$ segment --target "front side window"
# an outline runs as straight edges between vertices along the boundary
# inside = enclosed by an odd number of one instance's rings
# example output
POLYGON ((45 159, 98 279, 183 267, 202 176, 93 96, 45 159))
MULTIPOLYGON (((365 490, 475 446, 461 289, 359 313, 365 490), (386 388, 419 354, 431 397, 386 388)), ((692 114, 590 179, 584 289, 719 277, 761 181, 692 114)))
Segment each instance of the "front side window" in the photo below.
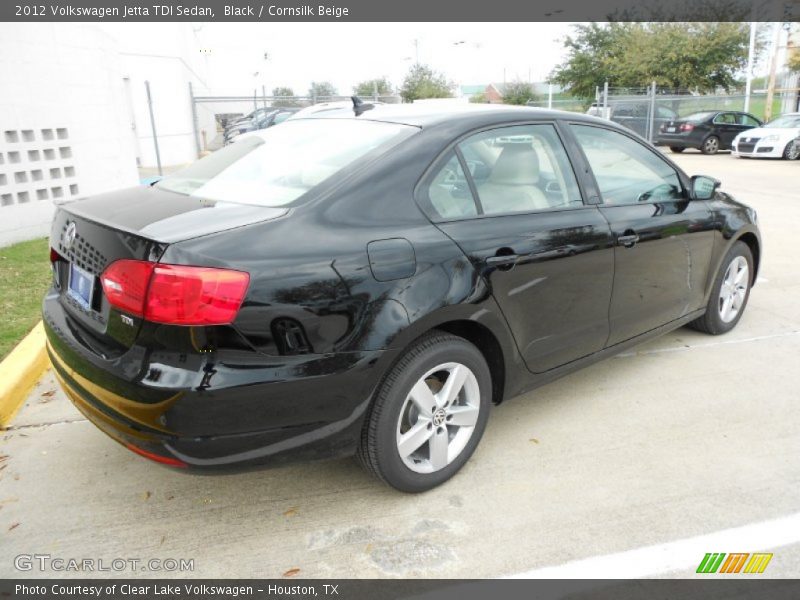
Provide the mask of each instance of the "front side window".
POLYGON ((573 207, 582 205, 582 198, 566 152, 552 124, 506 127, 482 132, 467 138, 458 145, 468 166, 477 191, 480 210, 487 215, 494 215, 573 207))
POLYGON ((580 125, 571 125, 587 158, 600 190, 605 205, 635 204, 641 202, 660 202, 684 199, 683 189, 677 172, 653 151, 623 134, 615 131, 599 127, 580 125))
POLYGON ((279 127, 269 128, 260 133, 234 143, 161 180, 156 186, 162 189, 202 199, 272 207, 286 206, 346 168, 376 151, 380 152, 398 143, 419 130, 415 127, 391 123, 350 119, 289 119, 279 127))

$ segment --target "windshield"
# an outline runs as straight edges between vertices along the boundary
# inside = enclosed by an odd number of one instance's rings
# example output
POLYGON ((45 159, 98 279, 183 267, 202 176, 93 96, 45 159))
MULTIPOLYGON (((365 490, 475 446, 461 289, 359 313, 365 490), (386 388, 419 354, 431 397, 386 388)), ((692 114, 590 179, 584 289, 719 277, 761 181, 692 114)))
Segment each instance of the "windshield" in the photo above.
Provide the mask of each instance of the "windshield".
POLYGON ((772 128, 791 128, 800 127, 800 115, 786 115, 779 117, 768 123, 763 127, 772 128))
POLYGON ((258 135, 253 135, 225 147, 182 170, 161 180, 156 187, 174 192, 205 199, 273 207, 285 206, 374 150, 382 151, 419 130, 415 127, 390 123, 349 119, 308 119, 287 121, 279 127, 270 128, 258 135))

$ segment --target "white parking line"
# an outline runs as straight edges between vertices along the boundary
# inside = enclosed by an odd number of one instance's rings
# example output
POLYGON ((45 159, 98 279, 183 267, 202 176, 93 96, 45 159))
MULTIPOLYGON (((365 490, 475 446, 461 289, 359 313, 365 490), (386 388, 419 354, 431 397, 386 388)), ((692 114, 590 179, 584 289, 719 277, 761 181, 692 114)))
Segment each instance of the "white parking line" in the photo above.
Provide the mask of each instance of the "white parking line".
POLYGON ((555 566, 546 567, 504 577, 514 579, 596 579, 641 578, 688 568, 695 569, 708 552, 752 552, 776 548, 800 542, 800 512, 785 517, 719 531, 704 535, 612 554, 592 557, 555 566))
POLYGON ((615 358, 621 358, 669 352, 674 352, 685 351, 700 348, 714 347, 723 345, 744 343, 792 336, 800 334, 800 329, 791 331, 768 335, 752 337, 717 341, 702 344, 686 345, 675 347, 658 348, 654 349, 622 353, 615 356, 615 358))

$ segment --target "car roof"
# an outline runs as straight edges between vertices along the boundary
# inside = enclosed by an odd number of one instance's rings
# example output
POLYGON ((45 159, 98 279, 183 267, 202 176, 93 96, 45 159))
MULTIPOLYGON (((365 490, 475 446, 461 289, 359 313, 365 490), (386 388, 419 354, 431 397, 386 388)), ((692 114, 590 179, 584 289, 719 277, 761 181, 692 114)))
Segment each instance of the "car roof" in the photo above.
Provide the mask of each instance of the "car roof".
MULTIPOLYGON (((354 119, 389 122, 424 128, 441 124, 458 122, 479 124, 496 122, 522 120, 544 120, 568 118, 572 120, 609 123, 606 121, 578 113, 523 106, 518 106, 491 104, 452 104, 440 105, 434 101, 415 104, 380 104, 356 114, 352 104, 339 103, 308 114, 297 114, 293 119, 354 119)), ((365 108, 370 103, 364 102, 365 108)))

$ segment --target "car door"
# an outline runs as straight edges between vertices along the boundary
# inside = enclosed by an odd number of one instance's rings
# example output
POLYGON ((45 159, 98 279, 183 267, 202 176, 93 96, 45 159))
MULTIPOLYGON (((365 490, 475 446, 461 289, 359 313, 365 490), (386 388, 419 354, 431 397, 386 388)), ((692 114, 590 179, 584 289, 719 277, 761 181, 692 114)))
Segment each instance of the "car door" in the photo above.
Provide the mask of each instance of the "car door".
POLYGON ((460 246, 485 281, 505 316, 522 356, 530 370, 538 374, 602 349, 609 333, 608 312, 613 280, 613 245, 609 226, 597 207, 583 203, 582 193, 554 122, 492 128, 464 138, 433 170, 422 198, 438 227, 460 246))
POLYGON ((751 115, 747 113, 736 113, 735 115, 737 127, 737 135, 742 132, 762 125, 762 122, 757 119, 751 115))
POLYGON ((608 221, 616 241, 614 285, 609 314, 610 330, 608 345, 613 345, 673 321, 703 306, 703 299, 713 244, 713 219, 704 201, 690 201, 684 181, 676 169, 656 150, 622 132, 596 125, 573 123, 571 129, 589 165, 601 199, 600 210, 608 221))
POLYGON ((720 148, 729 148, 734 138, 741 130, 737 122, 735 113, 726 112, 720 113, 714 117, 713 122, 714 128, 720 140, 720 148))

